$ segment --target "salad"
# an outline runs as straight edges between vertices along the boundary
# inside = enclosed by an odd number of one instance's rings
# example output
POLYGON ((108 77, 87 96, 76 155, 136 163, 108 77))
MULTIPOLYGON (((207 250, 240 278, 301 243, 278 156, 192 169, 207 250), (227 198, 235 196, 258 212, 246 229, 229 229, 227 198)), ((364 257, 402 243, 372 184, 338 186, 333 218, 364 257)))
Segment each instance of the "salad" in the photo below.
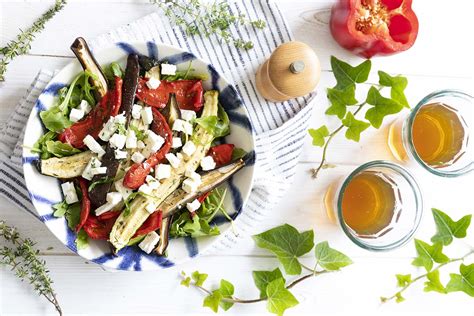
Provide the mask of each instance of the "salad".
POLYGON ((107 240, 116 252, 125 247, 136 245, 148 254, 164 255, 170 238, 210 236, 219 234, 219 228, 211 223, 217 214, 222 213, 227 219, 232 220, 223 207, 226 190, 219 186, 244 166, 245 151, 230 144, 222 143, 222 138, 230 133, 228 116, 218 100, 219 92, 214 90, 204 91, 201 77, 191 73, 191 63, 185 71, 178 71, 176 65, 133 54, 128 55, 125 70, 116 61, 101 69, 82 38, 78 38, 71 47, 84 69, 69 85, 59 89, 55 106, 39 113, 46 131, 38 140, 32 150, 40 155, 37 166, 42 174, 60 179, 64 200, 53 206, 55 217, 65 216, 70 229, 77 233, 76 243, 79 249, 86 247, 89 239, 107 240))

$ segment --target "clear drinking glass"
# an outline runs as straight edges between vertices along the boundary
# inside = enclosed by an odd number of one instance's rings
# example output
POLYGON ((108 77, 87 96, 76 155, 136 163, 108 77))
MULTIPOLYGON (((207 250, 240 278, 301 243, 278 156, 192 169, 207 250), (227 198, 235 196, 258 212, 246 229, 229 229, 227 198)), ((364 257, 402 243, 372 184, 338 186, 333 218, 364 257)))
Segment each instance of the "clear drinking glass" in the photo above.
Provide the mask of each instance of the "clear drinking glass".
POLYGON ((420 188, 411 174, 400 165, 385 161, 373 161, 362 165, 354 170, 348 177, 332 184, 327 190, 324 201, 328 215, 333 221, 338 222, 345 234, 357 245, 365 249, 376 251, 382 251, 396 248, 409 241, 418 227, 421 219, 423 206, 420 188), (364 209, 363 202, 351 198, 367 199, 365 195, 369 195, 369 199, 374 200, 375 209, 384 210, 377 212, 371 212, 364 209), (367 179, 374 179, 383 184, 381 192, 375 187, 367 184, 367 179), (348 213, 354 203, 357 204, 361 202, 361 214, 348 213), (361 195, 359 197, 352 188, 356 184, 363 183, 361 190, 356 192, 361 195), (361 220, 358 224, 352 219, 354 215, 361 220), (366 224, 374 228, 360 228, 366 224), (385 194, 379 194, 385 189, 385 194), (347 199, 351 199, 349 205, 347 199))
MULTIPOLYGON (((474 169, 474 147, 470 138, 470 130, 474 125, 474 106, 473 97, 465 92, 454 90, 440 90, 432 93, 423 98, 411 112, 405 116, 399 117, 390 127, 388 139, 388 143, 391 150, 396 159, 403 162, 414 161, 435 175, 447 177, 454 177, 466 174, 474 169), (442 104, 442 110, 450 115, 444 116, 444 120, 440 121, 434 119, 430 116, 431 123, 427 120, 427 125, 432 124, 426 130, 437 131, 434 133, 425 132, 426 138, 424 144, 420 144, 426 146, 431 140, 434 147, 437 143, 432 139, 447 139, 452 146, 451 150, 446 150, 449 156, 448 161, 432 161, 422 158, 422 150, 418 152, 414 135, 414 131, 419 129, 414 129, 416 120, 421 117, 420 113, 432 111, 428 108, 438 104, 442 104)), ((440 142, 434 151, 440 153, 444 152, 447 146, 445 142, 440 142)))

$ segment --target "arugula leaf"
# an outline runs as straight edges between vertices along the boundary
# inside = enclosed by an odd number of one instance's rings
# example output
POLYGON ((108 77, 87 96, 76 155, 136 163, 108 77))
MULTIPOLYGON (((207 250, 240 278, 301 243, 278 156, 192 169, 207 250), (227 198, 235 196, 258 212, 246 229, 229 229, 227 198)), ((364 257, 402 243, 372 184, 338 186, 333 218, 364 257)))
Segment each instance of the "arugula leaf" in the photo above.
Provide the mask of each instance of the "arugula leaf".
POLYGON ((318 146, 320 147, 324 146, 325 142, 325 137, 329 136, 329 131, 326 125, 324 125, 316 129, 309 129, 308 132, 312 138, 313 139, 312 143, 314 146, 318 146))
POLYGON ((211 294, 205 297, 203 303, 203 307, 208 307, 216 313, 218 312, 219 304, 220 303, 223 296, 219 290, 214 290, 211 294))
POLYGON ((88 236, 84 229, 81 229, 77 235, 75 242, 78 250, 84 249, 88 247, 88 236))
POLYGON ((403 274, 396 274, 397 281, 397 285, 398 287, 402 287, 406 286, 412 282, 411 274, 401 275, 403 274))
MULTIPOLYGON (((222 296, 222 298, 226 298, 231 299, 234 293, 234 288, 233 284, 226 280, 222 279, 220 283, 220 287, 219 290, 222 296)), ((231 308, 234 304, 234 303, 221 300, 219 304, 222 308, 226 311, 231 308)))
POLYGON ((224 137, 230 133, 230 122, 227 114, 221 105, 218 105, 218 111, 217 116, 208 116, 195 119, 195 123, 196 123, 206 130, 208 133, 212 134, 214 138, 224 137))
POLYGON ((309 252, 314 247, 314 234, 312 230, 306 231, 301 233, 295 228, 288 224, 284 224, 254 236, 253 237, 258 247, 267 249, 274 253, 282 264, 287 274, 293 275, 301 273, 302 268, 297 258, 309 252))
POLYGON ((52 107, 51 109, 44 111, 40 112, 40 117, 43 123, 47 129, 53 132, 59 132, 66 128, 71 126, 72 124, 67 115, 58 107, 52 107))
POLYGON ((348 127, 346 131, 345 136, 347 139, 353 140, 357 142, 360 140, 360 134, 370 126, 370 124, 366 123, 366 122, 355 119, 355 118, 351 112, 348 112, 346 116, 342 121, 342 124, 347 127, 348 127))
POLYGON ((132 246, 137 244, 141 242, 146 236, 147 235, 139 235, 129 240, 129 243, 128 241, 127 246, 132 246))
POLYGON ((191 276, 193 280, 197 286, 202 286, 206 280, 209 274, 201 273, 198 271, 194 271, 191 276))
POLYGON ((381 125, 385 116, 392 114, 398 113, 402 110, 404 106, 400 103, 391 99, 383 97, 380 93, 378 89, 372 86, 369 90, 367 96, 366 103, 374 106, 366 112, 365 117, 375 128, 379 128, 381 125))
POLYGON ((75 148, 68 144, 57 141, 55 141, 49 140, 45 142, 46 150, 53 155, 57 157, 64 157, 73 155, 81 152, 79 149, 75 148))
POLYGON ((349 86, 355 85, 357 83, 362 83, 366 81, 370 72, 371 68, 371 61, 367 60, 358 65, 354 67, 344 61, 340 60, 333 56, 331 56, 331 67, 337 82, 335 89, 344 89, 349 86))
POLYGON ((201 219, 198 214, 194 214, 192 217, 188 211, 183 211, 177 219, 173 221, 170 231, 170 235, 174 237, 183 237, 188 236, 193 237, 210 236, 219 235, 220 233, 218 226, 210 226, 208 221, 201 219))
POLYGON ((123 78, 124 72, 120 65, 116 62, 113 62, 108 65, 108 66, 104 68, 104 74, 108 81, 113 82, 115 77, 118 77, 123 78))
POLYGON ((47 159, 51 157, 51 153, 47 150, 46 143, 48 141, 50 141, 56 138, 56 133, 51 131, 48 131, 39 138, 33 146, 32 151, 40 154, 40 158, 43 159, 47 159))
POLYGON ((330 115, 337 115, 338 119, 343 119, 346 113, 346 107, 349 105, 353 105, 357 104, 357 100, 355 98, 355 85, 350 85, 345 88, 341 90, 334 88, 327 88, 327 97, 331 103, 331 106, 326 110, 325 114, 330 115))
POLYGON ((73 232, 80 221, 80 217, 81 207, 80 203, 76 203, 69 205, 69 206, 65 214, 66 219, 69 227, 73 232))
POLYGON ((296 306, 299 302, 298 301, 285 286, 285 281, 282 277, 269 283, 266 289, 266 293, 268 298, 267 309, 270 312, 279 315, 283 315, 284 311, 289 308, 296 306))
POLYGON ((445 288, 442 283, 441 283, 439 274, 439 270, 434 270, 428 273, 427 274, 427 278, 429 280, 424 283, 425 286, 424 289, 425 292, 433 291, 441 293, 447 293, 445 288))
POLYGON ((234 147, 232 154, 231 162, 244 157, 247 155, 247 152, 243 149, 238 147, 234 147))
POLYGON ((64 199, 63 201, 53 205, 54 206, 52 206, 55 211, 53 214, 54 217, 62 217, 65 215, 68 208, 68 205, 64 199))
POLYGON ((260 298, 262 298, 266 297, 266 289, 269 283, 277 279, 281 279, 285 280, 279 268, 274 269, 276 270, 270 271, 253 271, 252 273, 255 285, 260 291, 260 298))
POLYGON ((453 237, 460 238, 466 237, 467 229, 470 224, 472 215, 467 215, 463 217, 459 220, 455 222, 445 213, 435 208, 432 208, 433 217, 437 228, 437 232, 431 239, 432 243, 439 242, 444 245, 449 245, 453 241, 453 237))
POLYGON ((410 107, 406 98, 404 91, 407 86, 408 82, 407 78, 402 76, 398 76, 392 77, 387 73, 382 71, 378 71, 379 79, 379 84, 387 87, 391 87, 391 98, 395 101, 401 104, 405 107, 409 108, 410 107))
POLYGON ((464 292, 470 296, 474 298, 474 263, 469 265, 460 264, 460 274, 450 274, 450 280, 446 286, 446 290, 448 293, 451 292, 460 291, 464 292))
POLYGON ((106 176, 107 177, 101 178, 98 180, 91 182, 88 188, 88 192, 91 192, 96 186, 100 184, 111 183, 114 181, 114 178, 106 176))
POLYGON ((431 246, 427 243, 418 239, 415 239, 415 246, 418 256, 412 261, 412 265, 416 266, 423 267, 429 272, 433 266, 433 262, 442 263, 448 262, 449 258, 444 254, 442 253, 443 245, 439 243, 435 243, 431 246))
POLYGON ((353 263, 349 257, 342 253, 330 247, 327 241, 318 243, 315 247, 315 255, 317 260, 317 264, 318 264, 323 268, 329 271, 334 271, 353 263))

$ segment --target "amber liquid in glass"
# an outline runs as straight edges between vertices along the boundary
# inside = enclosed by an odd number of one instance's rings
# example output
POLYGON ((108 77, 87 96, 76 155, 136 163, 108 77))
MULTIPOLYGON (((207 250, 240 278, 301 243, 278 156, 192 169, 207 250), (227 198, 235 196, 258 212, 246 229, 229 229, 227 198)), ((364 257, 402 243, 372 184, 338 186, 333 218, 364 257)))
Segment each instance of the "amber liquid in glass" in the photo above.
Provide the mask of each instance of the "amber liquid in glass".
POLYGON ((345 223, 351 228, 361 237, 377 238, 390 230, 390 225, 394 216, 397 205, 397 187, 393 181, 379 172, 366 171, 358 174, 349 182, 344 191, 342 198, 342 216, 345 223))

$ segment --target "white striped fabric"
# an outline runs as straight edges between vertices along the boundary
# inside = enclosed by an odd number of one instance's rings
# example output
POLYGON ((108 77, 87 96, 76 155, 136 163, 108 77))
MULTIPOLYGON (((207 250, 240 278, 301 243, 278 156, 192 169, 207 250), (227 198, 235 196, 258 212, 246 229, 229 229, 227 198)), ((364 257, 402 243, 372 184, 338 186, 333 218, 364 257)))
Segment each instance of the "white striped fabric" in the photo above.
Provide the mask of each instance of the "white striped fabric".
MULTIPOLYGON (((278 45, 293 39, 290 31, 279 8, 272 0, 241 0, 231 2, 232 13, 244 14, 252 19, 260 18, 268 22, 264 31, 256 31, 251 27, 230 30, 234 36, 252 39, 256 47, 248 51, 238 50, 232 46, 217 42, 217 38, 188 37, 181 28, 169 24, 167 19, 158 13, 154 13, 89 42, 94 51, 120 41, 142 41, 151 40, 180 47, 213 64, 216 69, 235 85, 245 104, 257 135, 256 148, 257 157, 254 187, 244 210, 237 220, 236 225, 245 236, 251 233, 251 229, 279 202, 292 180, 301 150, 312 108, 309 104, 315 94, 277 104, 271 103, 259 96, 255 87, 255 74, 259 65, 265 60, 278 45)), ((21 155, 22 133, 29 112, 40 92, 51 78, 52 73, 41 71, 24 97, 20 102, 14 113, 0 132, 1 171, 0 192, 22 208, 31 212, 32 208, 21 174, 21 155)), ((229 247, 237 241, 233 233, 228 233, 210 251, 229 247)))

